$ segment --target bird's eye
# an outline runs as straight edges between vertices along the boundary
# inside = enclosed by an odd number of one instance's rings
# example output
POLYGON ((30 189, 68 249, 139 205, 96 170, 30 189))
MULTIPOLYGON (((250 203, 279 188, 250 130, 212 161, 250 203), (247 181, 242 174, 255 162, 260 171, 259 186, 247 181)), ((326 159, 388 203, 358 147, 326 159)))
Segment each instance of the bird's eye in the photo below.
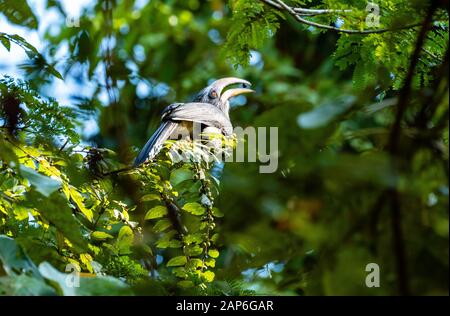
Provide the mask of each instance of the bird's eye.
POLYGON ((211 90, 210 97, 214 99, 218 97, 218 95, 216 91, 214 89, 212 92, 211 90))

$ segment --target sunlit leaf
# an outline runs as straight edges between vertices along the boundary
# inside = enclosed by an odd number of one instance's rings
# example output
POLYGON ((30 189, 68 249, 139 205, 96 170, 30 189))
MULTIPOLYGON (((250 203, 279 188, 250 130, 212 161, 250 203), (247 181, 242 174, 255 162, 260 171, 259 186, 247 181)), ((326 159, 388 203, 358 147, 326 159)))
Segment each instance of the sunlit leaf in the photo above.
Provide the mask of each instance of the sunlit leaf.
POLYGON ((50 197, 46 199, 41 195, 34 192, 27 192, 27 205, 37 208, 42 215, 50 224, 55 226, 73 245, 83 250, 87 250, 87 242, 83 237, 81 233, 82 228, 75 218, 70 207, 67 205, 67 201, 58 193, 54 192, 50 197))
POLYGON ((61 188, 61 182, 52 178, 45 176, 30 168, 25 166, 21 165, 20 170, 22 174, 25 178, 29 180, 30 184, 34 186, 37 191, 47 197, 48 197, 54 192, 61 188))
POLYGON ((178 256, 173 258, 172 258, 168 261, 167 265, 168 267, 177 266, 181 266, 186 264, 187 262, 187 258, 184 256, 178 256))
POLYGON ((131 293, 128 285, 118 279, 108 276, 101 276, 86 278, 78 278, 79 286, 75 286, 77 281, 76 277, 72 271, 72 274, 61 273, 48 263, 44 262, 39 265, 39 270, 43 277, 55 283, 59 288, 60 294, 68 296, 80 296, 105 295, 130 295, 131 293))
POLYGON ((89 221, 93 221, 93 211, 85 207, 82 195, 73 187, 71 185, 69 188, 70 196, 76 205, 79 210, 84 214, 89 221))
POLYGON ((181 208, 185 211, 194 215, 201 215, 205 213, 205 208, 200 204, 196 202, 190 202, 192 203, 187 203, 181 208))
POLYGON ((166 219, 161 219, 163 220, 160 220, 154 225, 153 230, 158 233, 163 231, 170 227, 171 225, 171 224, 170 220, 166 219))
POLYGON ((193 173, 191 170, 183 168, 181 168, 173 171, 170 176, 170 181, 173 187, 184 181, 193 178, 193 173))
POLYGON ((119 253, 124 254, 129 253, 134 240, 134 234, 132 230, 129 226, 122 226, 120 230, 117 238, 116 245, 119 250, 119 253))
POLYGON ((158 200, 158 201, 162 199, 161 198, 159 195, 155 194, 148 194, 144 195, 141 199, 142 202, 144 202, 158 200))
POLYGON ((167 213, 167 208, 164 206, 159 205, 151 209, 147 212, 145 216, 145 220, 149 220, 159 218, 165 216, 167 213))
POLYGON ((105 232, 100 231, 96 231, 91 234, 91 236, 95 239, 100 240, 104 240, 113 238, 113 236, 105 232))
POLYGON ((219 255, 219 251, 216 249, 212 249, 208 250, 208 255, 213 258, 217 258, 219 255))

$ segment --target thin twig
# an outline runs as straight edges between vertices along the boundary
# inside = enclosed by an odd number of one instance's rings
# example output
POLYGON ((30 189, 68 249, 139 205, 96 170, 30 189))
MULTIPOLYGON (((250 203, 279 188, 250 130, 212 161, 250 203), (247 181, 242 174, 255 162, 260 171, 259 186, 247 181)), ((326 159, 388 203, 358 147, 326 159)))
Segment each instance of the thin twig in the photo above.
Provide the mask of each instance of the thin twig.
POLYGON ((68 137, 67 140, 65 142, 60 148, 58 152, 58 153, 62 152, 62 151, 66 146, 69 142, 70 140, 68 137))
MULTIPOLYGON (((338 13, 348 13, 353 12, 353 10, 339 9, 315 9, 297 8, 293 8, 293 9, 298 15, 309 16, 338 13)), ((263 1, 277 9, 284 9, 279 4, 274 2, 270 0, 263 1)))
POLYGON ((104 173, 102 173, 102 176, 109 176, 118 174, 124 172, 132 170, 136 168, 137 167, 130 166, 132 167, 127 167, 112 171, 104 173))

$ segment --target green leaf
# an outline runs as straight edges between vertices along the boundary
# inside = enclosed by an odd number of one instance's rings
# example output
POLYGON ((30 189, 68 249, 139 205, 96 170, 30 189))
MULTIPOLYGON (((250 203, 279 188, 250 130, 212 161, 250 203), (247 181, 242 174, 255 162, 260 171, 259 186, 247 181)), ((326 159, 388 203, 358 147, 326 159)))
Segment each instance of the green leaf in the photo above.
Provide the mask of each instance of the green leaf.
POLYGON ((197 256, 203 253, 203 248, 198 245, 194 245, 194 246, 187 247, 186 251, 189 256, 197 256))
MULTIPOLYGON (((16 34, 12 35, 0 32, 0 37, 16 44, 20 46, 24 50, 28 57, 31 60, 28 66, 33 67, 37 66, 41 69, 45 70, 47 73, 52 75, 62 80, 63 78, 61 74, 50 64, 46 61, 43 55, 39 53, 35 47, 29 43, 22 37, 16 34)), ((3 44, 6 42, 2 40, 3 44)), ((0 0, 0 5, 1 3, 2 0, 0 0)))
POLYGON ((233 13, 232 18, 231 27, 228 33, 226 42, 223 46, 223 52, 231 61, 236 69, 238 65, 249 65, 250 55, 250 49, 257 49, 261 47, 268 38, 275 34, 279 26, 278 20, 281 15, 277 11, 266 7, 262 2, 252 1, 230 1, 229 3, 233 13))
POLYGON ((184 236, 183 238, 185 243, 188 245, 192 244, 193 243, 199 244, 200 243, 203 241, 201 233, 192 233, 194 234, 189 234, 184 236))
POLYGON ((93 221, 93 212, 89 209, 85 207, 84 203, 84 199, 82 195, 73 187, 69 185, 69 192, 70 196, 80 211, 85 215, 87 219, 91 222, 93 221))
POLYGON ((177 283, 177 285, 183 288, 190 288, 194 286, 194 283, 192 281, 186 280, 182 280, 177 283))
POLYGON ((141 202, 144 202, 156 200, 160 201, 161 199, 161 197, 159 195, 155 194, 146 194, 148 195, 144 195, 141 199, 140 198, 141 202))
POLYGON ((4 0, 0 0, 0 12, 3 13, 10 22, 21 26, 37 29, 38 25, 38 21, 32 10, 29 6, 26 0, 15 0, 11 1, 4 0))
POLYGON ((156 243, 156 247, 158 248, 162 248, 164 249, 170 247, 171 243, 172 242, 177 240, 173 239, 172 241, 172 238, 178 233, 174 230, 172 230, 165 233, 162 238, 159 239, 156 243))
POLYGON ((182 243, 178 240, 176 239, 174 239, 170 241, 168 247, 171 248, 180 248, 182 247, 182 243))
POLYGON ((100 231, 96 231, 91 234, 92 238, 99 240, 105 240, 109 238, 113 238, 113 236, 105 232, 100 231))
POLYGON ((215 264, 216 262, 214 258, 207 258, 205 261, 205 265, 213 268, 215 267, 215 264))
POLYGON ((39 279, 29 276, 25 274, 19 275, 12 275, 4 277, 0 277, 0 296, 53 296, 57 294, 54 289, 45 283, 44 279, 39 279))
POLYGON ((19 169, 23 177, 29 181, 31 185, 35 187, 36 191, 47 197, 49 197, 52 193, 61 188, 61 182, 55 179, 45 176, 30 168, 23 165, 20 165, 19 169))
POLYGON ((157 233, 161 232, 165 230, 171 226, 171 224, 170 220, 166 219, 161 219, 163 220, 160 220, 154 225, 153 230, 157 233))
POLYGON ((191 214, 196 215, 203 215, 205 212, 205 208, 200 204, 196 202, 190 202, 192 203, 187 203, 181 208, 191 214))
POLYGON ((186 180, 192 179, 194 175, 192 171, 188 169, 184 168, 180 168, 172 172, 170 176, 170 181, 173 187, 174 186, 175 186, 182 182, 186 180))
POLYGON ((80 260, 86 267, 90 273, 93 273, 94 271, 92 266, 92 262, 93 260, 91 255, 89 254, 80 254, 80 260))
POLYGON ((36 278, 40 278, 39 272, 37 268, 28 256, 18 244, 15 240, 11 238, 4 235, 0 235, 0 263, 2 263, 4 269, 8 275, 11 275, 23 273, 28 273, 32 274, 36 278))
POLYGON ((132 246, 134 239, 134 234, 131 228, 130 227, 125 225, 126 226, 122 226, 119 232, 118 237, 116 243, 117 248, 119 249, 119 253, 122 254, 128 254, 130 251, 130 247, 132 246))
POLYGON ((219 257, 219 251, 215 249, 211 249, 208 251, 208 255, 213 258, 215 258, 219 257))
POLYGON ((32 191, 26 194, 26 205, 29 207, 38 209, 42 216, 51 224, 55 227, 76 247, 77 247, 84 252, 87 248, 87 243, 81 234, 82 225, 77 221, 72 213, 72 209, 68 205, 66 200, 59 194, 55 191, 49 198, 45 198, 41 195, 32 191))
POLYGON ((217 207, 213 207, 212 210, 212 214, 216 217, 220 218, 224 216, 224 215, 217 207))
POLYGON ((149 220, 153 219, 160 218, 166 215, 167 213, 168 212, 166 207, 161 205, 160 205, 151 209, 147 212, 145 216, 145 220, 149 220))
POLYGON ((213 282, 215 277, 215 273, 211 271, 206 271, 202 273, 202 277, 207 281, 205 282, 213 282))
POLYGON ((176 267, 172 268, 172 274, 180 278, 187 278, 188 276, 185 267, 180 266, 182 267, 176 267))
POLYGON ((203 265, 203 261, 201 259, 195 258, 191 258, 187 264, 186 268, 188 269, 192 269, 201 268, 203 265))
POLYGON ((184 256, 178 256, 169 260, 168 264, 167 262, 167 267, 178 266, 182 266, 186 264, 187 262, 187 258, 184 256))
POLYGON ((29 43, 22 37, 16 34, 11 35, 3 33, 3 36, 8 37, 10 40, 11 41, 16 44, 23 48, 29 57, 32 58, 38 55, 39 55, 39 53, 35 47, 29 43))
POLYGON ((0 36, 0 41, 7 50, 10 51, 10 48, 11 44, 9 39, 1 35, 0 36))
POLYGON ((45 68, 49 74, 50 74, 58 78, 59 79, 63 80, 64 79, 62 75, 54 68, 55 67, 49 64, 47 64, 45 68))
POLYGON ((76 271, 67 271, 70 273, 62 273, 55 269, 52 265, 47 262, 44 262, 39 265, 39 270, 43 277, 53 282, 57 286, 60 293, 66 296, 84 296, 107 295, 131 295, 132 293, 128 285, 118 279, 108 276, 101 276, 86 278, 79 278, 79 286, 74 286, 75 284, 76 271))

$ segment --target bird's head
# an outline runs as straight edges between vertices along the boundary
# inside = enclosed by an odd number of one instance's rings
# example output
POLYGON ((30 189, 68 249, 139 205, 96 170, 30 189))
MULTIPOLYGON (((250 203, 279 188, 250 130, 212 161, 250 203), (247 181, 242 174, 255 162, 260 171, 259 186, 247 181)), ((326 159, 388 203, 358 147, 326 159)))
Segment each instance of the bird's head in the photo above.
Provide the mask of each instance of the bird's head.
POLYGON ((252 90, 245 87, 251 86, 251 83, 245 80, 237 78, 231 77, 216 80, 197 94, 193 101, 196 102, 208 103, 212 104, 216 106, 222 110, 227 117, 228 115, 230 106, 229 101, 232 97, 237 96, 241 94, 255 92, 252 90), (237 85, 243 85, 243 87, 234 87, 237 85))

